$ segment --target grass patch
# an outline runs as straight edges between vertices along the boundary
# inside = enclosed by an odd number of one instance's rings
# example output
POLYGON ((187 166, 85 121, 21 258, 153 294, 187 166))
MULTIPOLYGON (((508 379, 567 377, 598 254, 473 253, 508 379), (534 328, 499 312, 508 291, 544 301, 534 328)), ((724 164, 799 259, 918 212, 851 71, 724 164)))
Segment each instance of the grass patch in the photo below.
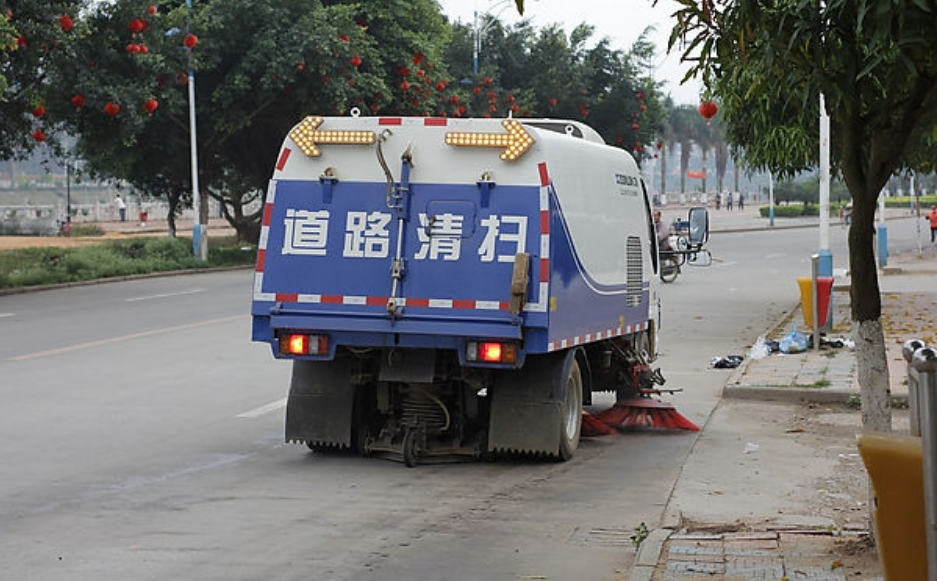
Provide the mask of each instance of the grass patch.
POLYGON ((193 255, 191 240, 183 238, 145 237, 110 242, 73 248, 34 248, 0 251, 0 288, 16 288, 42 285, 70 283, 126 276, 181 270, 251 265, 255 262, 256 248, 240 244, 233 238, 213 239, 207 262, 199 260, 193 255))

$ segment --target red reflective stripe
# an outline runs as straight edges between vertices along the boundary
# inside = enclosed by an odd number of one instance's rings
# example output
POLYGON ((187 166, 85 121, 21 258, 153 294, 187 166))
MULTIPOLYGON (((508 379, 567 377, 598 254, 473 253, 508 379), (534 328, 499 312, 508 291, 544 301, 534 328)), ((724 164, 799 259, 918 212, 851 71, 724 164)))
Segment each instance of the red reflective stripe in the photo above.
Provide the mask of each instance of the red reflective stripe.
POLYGON ((549 186, 549 178, 546 166, 546 163, 541 162, 538 165, 540 175, 541 185, 544 186, 549 186))
POLYGON ((272 220, 273 204, 271 203, 266 203, 264 206, 264 210, 262 220, 262 226, 269 226, 272 220))
POLYGON ((280 302, 294 303, 298 302, 298 293, 275 293, 275 301, 280 302))
POLYGON ((276 167, 277 171, 282 171, 284 168, 291 153, 290 149, 284 147, 281 151, 276 167))
POLYGON ((429 299, 425 299, 407 298, 406 303, 407 306, 422 307, 429 307, 429 299))
POLYGON ((452 304, 453 308, 462 309, 474 309, 477 302, 473 300, 459 299, 453 299, 452 304))
POLYGON ((265 261, 266 249, 258 249, 255 267, 255 272, 263 272, 265 267, 265 261))
POLYGON ((539 282, 543 283, 548 282, 549 278, 549 259, 543 257, 540 261, 540 278, 539 282))
POLYGON ((366 298, 366 306, 383 306, 387 305, 388 301, 388 297, 370 296, 366 298))
POLYGON ((342 304, 344 301, 343 296, 339 295, 321 295, 321 303, 332 304, 342 304))
POLYGON ((545 210, 540 212, 540 228, 541 234, 545 235, 550 233, 550 212, 545 210))
POLYGON ((449 121, 445 118, 432 117, 434 118, 424 118, 424 126, 446 126, 449 121))
POLYGON ((383 117, 378 120, 379 125, 402 125, 402 118, 396 117, 390 118, 392 117, 383 117))

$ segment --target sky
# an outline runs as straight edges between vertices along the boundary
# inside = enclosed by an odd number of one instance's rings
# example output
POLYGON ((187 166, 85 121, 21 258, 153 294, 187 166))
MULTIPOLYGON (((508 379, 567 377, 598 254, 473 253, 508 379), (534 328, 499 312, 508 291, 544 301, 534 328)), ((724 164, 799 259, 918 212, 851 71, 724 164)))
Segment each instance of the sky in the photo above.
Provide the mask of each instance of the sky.
POLYGON ((514 0, 437 0, 445 13, 451 20, 472 24, 476 10, 480 16, 486 13, 496 16, 507 26, 526 18, 538 29, 557 23, 568 34, 577 24, 586 23, 595 27, 594 40, 608 37, 614 49, 627 50, 647 27, 654 26, 656 30, 648 35, 657 47, 658 60, 653 77, 664 83, 663 92, 671 94, 676 104, 699 105, 701 85, 693 79, 682 85, 680 81, 685 74, 686 66, 680 64, 677 53, 668 55, 666 51, 668 39, 673 26, 671 15, 678 5, 668 0, 660 0, 655 7, 650 0, 525 0, 525 14, 522 18, 517 12, 514 0))

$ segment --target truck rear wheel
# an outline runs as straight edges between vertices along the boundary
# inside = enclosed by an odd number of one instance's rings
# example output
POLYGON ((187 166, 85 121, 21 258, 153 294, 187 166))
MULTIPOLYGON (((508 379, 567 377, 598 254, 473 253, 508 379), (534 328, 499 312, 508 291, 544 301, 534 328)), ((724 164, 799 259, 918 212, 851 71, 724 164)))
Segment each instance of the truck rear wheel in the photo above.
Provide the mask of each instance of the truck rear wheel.
POLYGON ((583 382, 580 367, 575 357, 570 357, 567 365, 562 366, 565 376, 565 397, 562 403, 560 439, 558 454, 561 460, 566 461, 571 459, 578 447, 580 437, 582 418, 582 396, 583 382))

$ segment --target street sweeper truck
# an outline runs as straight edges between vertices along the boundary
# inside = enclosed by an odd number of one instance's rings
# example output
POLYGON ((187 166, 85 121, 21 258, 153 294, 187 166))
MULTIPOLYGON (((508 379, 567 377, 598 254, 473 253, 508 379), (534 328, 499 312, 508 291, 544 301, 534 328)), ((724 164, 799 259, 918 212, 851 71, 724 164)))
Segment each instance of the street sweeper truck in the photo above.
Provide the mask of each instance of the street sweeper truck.
POLYGON ((575 121, 549 120, 368 117, 354 113, 346 117, 306 117, 291 130, 281 147, 267 191, 253 286, 252 339, 270 344, 275 358, 292 361, 292 374, 286 408, 286 440, 322 450, 347 448, 401 460, 408 464, 504 454, 520 454, 567 460, 576 452, 583 426, 583 406, 591 404, 593 392, 615 393, 619 402, 629 402, 664 382, 659 371, 650 367, 656 357, 659 325, 659 257, 650 203, 637 164, 625 150, 607 145, 594 129, 575 121))

